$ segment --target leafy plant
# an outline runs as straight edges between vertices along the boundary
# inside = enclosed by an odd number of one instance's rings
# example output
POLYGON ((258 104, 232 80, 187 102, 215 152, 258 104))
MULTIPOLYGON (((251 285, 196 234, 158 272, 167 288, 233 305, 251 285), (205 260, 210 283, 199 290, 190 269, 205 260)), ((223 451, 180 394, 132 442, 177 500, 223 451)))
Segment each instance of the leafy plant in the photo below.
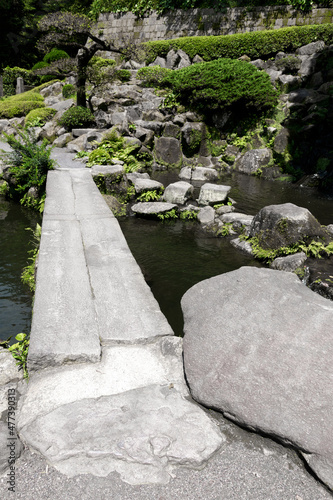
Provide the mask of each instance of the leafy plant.
POLYGON ((139 201, 142 202, 158 201, 161 197, 161 193, 156 191, 157 190, 147 190, 149 191, 144 191, 138 198, 139 201))
POLYGON ((15 338, 18 342, 10 346, 8 349, 12 354, 16 361, 16 365, 19 366, 19 369, 23 369, 24 374, 24 378, 28 378, 27 364, 27 360, 29 343, 29 339, 25 333, 19 333, 15 338))
POLYGON ((185 220, 196 220, 198 216, 198 212, 194 210, 182 210, 180 213, 180 219, 185 220))
POLYGON ((37 223, 35 230, 28 228, 27 229, 33 232, 33 244, 34 248, 28 252, 32 255, 27 259, 31 262, 22 270, 21 279, 22 283, 28 286, 31 292, 35 292, 35 269, 37 256, 38 254, 41 235, 41 226, 37 223))
POLYGON ((172 209, 164 213, 161 213, 157 214, 157 216, 160 220, 177 219, 178 217, 178 216, 177 212, 175 208, 172 209))
POLYGON ((90 110, 86 108, 79 106, 74 106, 65 111, 61 118, 59 119, 58 124, 64 127, 68 130, 72 130, 74 128, 83 128, 91 126, 95 124, 95 120, 94 116, 90 110))
POLYGON ((217 234, 222 236, 223 237, 229 236, 231 234, 232 228, 232 223, 225 223, 221 229, 219 230, 217 234))
POLYGON ((54 162, 51 158, 52 148, 49 147, 46 140, 39 144, 33 128, 22 129, 16 128, 17 138, 12 134, 3 134, 12 149, 10 152, 2 152, 1 157, 4 162, 9 168, 9 173, 14 182, 9 182, 10 186, 10 194, 17 196, 20 200, 20 204, 40 210, 45 198, 45 190, 47 174, 49 170, 53 168, 54 162), (36 198, 30 197, 29 192, 30 188, 35 188, 37 196, 36 198))
POLYGON ((52 108, 38 108, 29 112, 25 119, 25 126, 32 127, 38 126, 42 126, 48 121, 56 114, 56 110, 52 108))
POLYGON ((62 95, 65 99, 69 98, 73 95, 75 94, 75 86, 71 84, 65 84, 62 88, 62 95))
POLYGON ((179 94, 174 92, 173 90, 169 90, 166 94, 162 103, 160 106, 161 109, 170 109, 177 108, 179 105, 179 94))

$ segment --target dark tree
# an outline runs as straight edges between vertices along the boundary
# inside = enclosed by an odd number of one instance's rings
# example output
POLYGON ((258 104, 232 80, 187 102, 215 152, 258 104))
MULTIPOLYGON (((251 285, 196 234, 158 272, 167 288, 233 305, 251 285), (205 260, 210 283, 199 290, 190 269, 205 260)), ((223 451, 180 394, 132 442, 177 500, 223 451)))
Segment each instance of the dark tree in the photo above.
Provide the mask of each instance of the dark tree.
MULTIPOLYGON (((92 21, 84 15, 75 14, 68 12, 57 12, 44 16, 39 23, 39 29, 44 33, 37 44, 40 51, 47 51, 54 47, 71 48, 77 51, 76 60, 71 62, 72 66, 71 70, 76 72, 77 102, 78 106, 86 107, 86 94, 87 68, 90 61, 97 51, 104 51, 122 54, 126 53, 126 48, 117 46, 112 42, 102 40, 92 33, 92 21)), ((53 73, 45 68, 43 72, 53 73)), ((66 62, 69 66, 70 61, 66 62)))

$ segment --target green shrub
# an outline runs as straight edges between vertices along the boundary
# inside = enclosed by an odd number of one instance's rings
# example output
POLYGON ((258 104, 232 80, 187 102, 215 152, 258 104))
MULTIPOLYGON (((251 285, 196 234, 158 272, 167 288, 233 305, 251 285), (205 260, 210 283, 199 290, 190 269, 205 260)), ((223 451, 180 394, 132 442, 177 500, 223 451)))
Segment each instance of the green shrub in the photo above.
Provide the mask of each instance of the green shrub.
POLYGON ((140 69, 137 74, 137 78, 142 80, 143 84, 147 86, 163 87, 165 79, 173 70, 165 68, 155 65, 157 66, 144 67, 140 69))
POLYGON ((74 106, 67 110, 58 121, 59 125, 64 127, 68 130, 75 128, 83 128, 91 126, 95 124, 95 120, 94 116, 89 109, 78 106, 74 106))
POLYGON ((333 24, 322 24, 320 25, 311 25, 290 27, 273 30, 257 31, 232 35, 218 36, 212 36, 184 37, 175 39, 156 41, 151 41, 144 44, 147 50, 147 63, 154 61, 157 56, 165 57, 170 49, 178 50, 181 49, 185 51, 191 59, 197 54, 207 61, 222 58, 229 58, 236 59, 245 54, 252 59, 261 58, 268 58, 280 51, 288 52, 292 52, 303 45, 319 40, 323 40, 328 45, 332 44, 333 36, 333 24))
POLYGON ((25 85, 33 86, 34 85, 38 85, 40 82, 40 77, 32 72, 32 71, 17 67, 10 68, 12 67, 7 66, 3 71, 2 75, 3 77, 3 84, 4 96, 10 96, 15 95, 16 91, 16 85, 18 77, 22 77, 24 81, 25 85))
POLYGON ((31 71, 33 71, 49 66, 49 64, 44 61, 40 61, 33 65, 33 68, 32 66, 31 71))
POLYGON ((194 64, 188 67, 168 72, 163 82, 173 90, 182 104, 191 106, 202 112, 238 105, 240 109, 250 108, 255 109, 257 113, 271 108, 277 104, 278 93, 273 87, 267 74, 260 71, 252 65, 243 61, 227 59, 221 59, 204 63, 194 64))
POLYGON ((68 58, 70 57, 68 53, 66 51, 54 48, 51 51, 44 56, 43 61, 48 64, 50 64, 55 61, 66 58, 68 58))
POLYGON ((93 56, 89 63, 89 65, 91 65, 99 69, 103 67, 107 67, 110 66, 112 67, 116 65, 116 61, 112 59, 108 59, 101 57, 97 56, 93 56))
POLYGON ((26 206, 40 210, 43 206, 43 201, 45 198, 45 189, 48 170, 52 169, 54 162, 51 157, 52 148, 49 147, 47 141, 43 141, 40 145, 33 129, 27 129, 25 130, 16 128, 18 138, 13 135, 3 134, 11 148, 11 151, 2 153, 1 158, 5 165, 9 167, 9 173, 14 181, 9 183, 12 194, 20 199, 20 203, 26 206), (36 188, 38 197, 34 199, 28 195, 29 188, 36 188))
POLYGON ((131 72, 128 70, 124 69, 120 69, 115 71, 115 78, 120 80, 122 82, 126 82, 130 80, 131 78, 131 72))
POLYGON ((298 57, 292 56, 287 56, 280 59, 275 62, 276 66, 278 69, 291 74, 297 74, 298 70, 299 70, 301 65, 301 61, 298 57))
POLYGON ((52 108, 47 108, 43 107, 45 108, 38 108, 33 110, 29 112, 25 119, 25 126, 42 126, 48 121, 56 114, 56 110, 52 108))
POLYGON ((70 98, 75 92, 75 86, 71 84, 65 84, 62 88, 62 96, 67 99, 68 98, 70 98))
POLYGON ((43 98, 40 94, 35 92, 30 91, 24 93, 9 97, 4 100, 0 102, 0 118, 4 118, 8 119, 16 117, 26 116, 31 110, 39 108, 45 107, 43 98))

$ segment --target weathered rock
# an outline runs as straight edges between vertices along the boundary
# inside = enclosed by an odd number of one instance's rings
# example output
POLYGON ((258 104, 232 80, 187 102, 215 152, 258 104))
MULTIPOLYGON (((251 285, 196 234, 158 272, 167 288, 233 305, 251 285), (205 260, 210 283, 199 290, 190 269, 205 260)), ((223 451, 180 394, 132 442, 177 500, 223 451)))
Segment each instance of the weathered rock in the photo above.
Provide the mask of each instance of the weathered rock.
POLYGON ((144 120, 137 120, 136 122, 135 120, 135 125, 143 128, 146 129, 152 130, 155 134, 159 135, 161 133, 163 125, 162 122, 155 120, 150 121, 144 120))
POLYGON ((163 184, 157 181, 149 179, 142 178, 138 177, 140 178, 135 179, 134 184, 135 190, 137 194, 144 193, 142 192, 149 191, 159 191, 163 188, 163 184))
POLYGON ((209 205, 214 204, 223 203, 227 200, 231 187, 229 186, 206 183, 201 187, 198 201, 199 205, 209 205))
POLYGON ((163 132, 163 136, 168 137, 173 137, 179 139, 180 135, 180 127, 177 125, 171 122, 166 122, 165 125, 163 132))
POLYGON ((182 160, 182 153, 179 140, 175 138, 171 137, 161 137, 159 138, 155 137, 154 141, 155 143, 154 154, 157 162, 165 165, 177 167, 181 166, 182 160))
POLYGON ((182 140, 182 147, 183 151, 186 156, 192 156, 198 153, 200 149, 201 143, 204 137, 204 133, 205 125, 200 122, 191 122, 185 124, 181 130, 182 140))
POLYGON ((230 241, 231 245, 240 250, 250 255, 253 255, 253 252, 251 244, 248 241, 242 240, 239 238, 235 238, 230 241))
POLYGON ((73 138, 72 134, 68 132, 69 133, 65 133, 59 136, 54 140, 53 144, 55 147, 59 147, 62 148, 66 146, 68 142, 70 142, 73 138))
POLYGON ((55 121, 50 121, 45 124, 42 128, 40 134, 40 138, 46 139, 50 141, 51 143, 57 137, 57 133, 60 128, 55 121))
POLYGON ((224 223, 231 223, 233 228, 233 229, 238 230, 244 228, 249 228, 252 222, 253 218, 253 216, 236 212, 231 212, 233 213, 227 213, 220 216, 220 220, 224 223))
POLYGON ((317 58, 318 60, 318 55, 316 54, 312 54, 314 55, 301 55, 300 58, 302 60, 301 65, 299 72, 299 76, 306 77, 315 72, 316 68, 317 58))
POLYGON ((72 141, 68 142, 66 146, 67 151, 71 153, 76 153, 84 150, 85 138, 85 136, 83 135, 79 137, 78 137, 72 141))
POLYGON ((318 42, 313 42, 308 44, 301 47, 296 50, 296 54, 299 55, 303 56, 308 55, 312 55, 323 50, 325 47, 325 43, 322 41, 316 41, 318 42))
POLYGON ((292 272, 303 265, 307 258, 306 254, 304 252, 300 252, 295 254, 277 258, 270 264, 270 268, 273 269, 283 271, 292 272))
POLYGON ((201 167, 197 167, 193 168, 189 167, 185 167, 181 169, 181 170, 179 175, 180 179, 196 181, 213 181, 218 179, 218 175, 217 171, 211 168, 201 167))
POLYGON ((267 148, 261 149, 254 149, 246 152, 241 158, 236 161, 235 165, 235 169, 240 172, 248 174, 254 174, 259 170, 269 165, 272 160, 272 154, 271 150, 267 148))
MULTIPOLYGON (((14 472, 15 470, 15 460, 20 457, 23 448, 21 442, 17 437, 15 430, 13 437, 9 433, 8 425, 1 421, 0 422, 0 474, 3 474, 7 470, 9 471, 8 474, 10 473, 9 465, 14 466, 14 472)), ((11 485, 9 482, 11 479, 9 475, 5 478, 9 486, 13 486, 15 488, 16 481, 15 480, 15 471, 13 477, 13 484, 11 485)))
POLYGON ((0 386, 4 385, 10 382, 16 382, 23 379, 23 372, 18 370, 18 367, 11 353, 6 349, 0 347, 0 386))
POLYGON ((287 75, 282 74, 278 77, 279 83, 280 81, 282 91, 285 92, 291 91, 291 90, 296 88, 301 85, 301 80, 299 77, 292 75, 287 74, 287 75))
POLYGON ((279 131, 276 136, 274 140, 274 144, 273 148, 275 152, 282 154, 286 149, 287 148, 290 135, 288 129, 283 127, 279 131))
POLYGON ((183 50, 179 49, 177 53, 178 53, 179 59, 177 66, 178 69, 190 66, 191 65, 191 61, 188 55, 183 50))
POLYGON ((5 119, 1 119, 0 122, 0 132, 7 128, 8 127, 10 122, 8 121, 10 120, 5 119))
POLYGON ((178 209, 177 205, 171 203, 163 202, 142 202, 136 204, 131 207, 131 209, 134 213, 138 215, 149 216, 156 216, 159 214, 164 214, 169 211, 173 209, 178 209))
POLYGON ((129 182, 134 185, 136 179, 140 178, 143 179, 148 179, 150 178, 148 173, 144 173, 134 172, 132 173, 130 173, 126 174, 126 177, 129 182))
POLYGON ((191 184, 184 181, 177 181, 179 182, 172 183, 167 186, 164 192, 163 197, 164 201, 171 203, 180 204, 185 204, 186 201, 192 197, 194 188, 191 184))
POLYGON ((305 208, 297 206, 291 203, 277 205, 271 205, 263 208, 254 218, 250 230, 250 237, 258 236, 260 247, 276 249, 283 246, 289 246, 302 240, 309 241, 319 238, 327 239, 327 235, 315 217, 305 208))
POLYGON ((61 82, 56 82, 52 84, 44 88, 45 89, 40 90, 40 94, 45 98, 51 96, 55 96, 59 95, 62 91, 62 88, 64 84, 61 82))
POLYGON ((91 168, 91 173, 93 177, 96 177, 100 175, 108 176, 110 181, 118 179, 118 178, 124 174, 124 168, 123 166, 118 164, 119 165, 93 165, 91 168))
POLYGON ((198 221, 203 225, 208 225, 214 223, 215 217, 215 210, 210 206, 206 206, 202 208, 201 208, 197 216, 198 221))
POLYGON ((219 216, 229 213, 236 211, 234 206, 227 205, 223 205, 216 210, 216 214, 219 216))
POLYGON ((238 270, 206 280, 192 287, 184 296, 182 301, 185 323, 184 352, 185 372, 193 397, 203 405, 220 410, 229 418, 249 428, 263 432, 299 449, 311 468, 329 487, 333 488, 333 433, 332 368, 333 341, 331 330, 333 318, 333 303, 306 288, 294 274, 269 269, 244 267, 238 270))

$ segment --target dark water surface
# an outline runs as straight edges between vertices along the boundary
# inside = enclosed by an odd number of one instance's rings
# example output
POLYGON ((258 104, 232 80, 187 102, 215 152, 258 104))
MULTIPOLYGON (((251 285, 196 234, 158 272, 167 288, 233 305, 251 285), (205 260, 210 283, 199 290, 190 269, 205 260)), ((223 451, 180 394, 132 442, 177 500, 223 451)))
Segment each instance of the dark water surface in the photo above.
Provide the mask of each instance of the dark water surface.
POLYGON ((0 339, 6 339, 10 336, 14 336, 21 332, 30 332, 31 314, 32 296, 28 288, 21 283, 20 277, 22 270, 28 263, 28 251, 32 246, 28 244, 31 240, 31 232, 26 230, 26 227, 35 228, 37 222, 40 222, 40 217, 32 212, 23 208, 18 204, 6 201, 0 195, 0 339))
MULTIPOLYGON (((151 221, 133 217, 120 219, 120 224, 129 246, 163 312, 167 318, 176 335, 183 335, 183 321, 180 303, 182 295, 193 285, 204 279, 237 269, 242 266, 261 266, 258 262, 231 246, 227 238, 215 238, 207 236, 195 222, 165 221, 167 222, 151 221)), ((223 177, 219 183, 230 185, 232 189, 229 194, 236 202, 236 211, 253 215, 266 205, 290 202, 309 209, 322 224, 326 225, 333 222, 333 200, 307 188, 303 188, 280 182, 265 181, 239 173, 223 177)), ((176 173, 161 173, 155 174, 154 178, 166 185, 179 179, 176 173)))

